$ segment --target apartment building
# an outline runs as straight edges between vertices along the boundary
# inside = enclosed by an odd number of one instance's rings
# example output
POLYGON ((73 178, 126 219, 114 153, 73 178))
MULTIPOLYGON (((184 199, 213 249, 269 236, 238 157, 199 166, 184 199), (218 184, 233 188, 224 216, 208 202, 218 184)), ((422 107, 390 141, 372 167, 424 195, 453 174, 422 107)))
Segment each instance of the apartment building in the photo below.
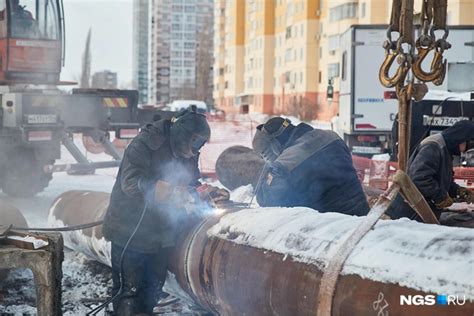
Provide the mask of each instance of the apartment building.
POLYGON ((149 56, 148 49, 149 25, 149 0, 134 0, 133 5, 133 60, 132 64, 133 72, 133 87, 139 91, 139 104, 146 104, 148 101, 148 60, 149 56))
MULTIPOLYGON (((215 46, 215 56, 214 97, 216 105, 231 113, 259 112, 271 114, 284 114, 298 116, 306 119, 315 118, 328 120, 338 113, 338 100, 341 54, 339 47, 339 36, 353 24, 388 24, 391 10, 391 0, 276 0, 272 1, 256 0, 222 0, 216 4, 214 30, 217 37, 226 39, 215 46), (332 102, 328 102, 326 92, 330 80, 335 92, 332 102)), ((448 7, 448 25, 474 25, 474 16, 468 12, 474 12, 474 0, 450 0, 448 7)), ((419 11, 421 7, 421 0, 415 0, 415 8, 419 11)))
POLYGON ((117 72, 113 72, 108 70, 104 70, 99 72, 95 72, 92 76, 91 83, 91 87, 93 88, 106 89, 116 89, 118 88, 117 83, 118 85, 117 72))
MULTIPOLYGON (((150 8, 151 19, 150 21, 149 54, 148 99, 150 104, 166 104, 178 98, 185 98, 196 97, 189 95, 196 90, 200 74, 197 69, 200 61, 199 53, 203 51, 208 52, 211 59, 213 48, 212 40, 213 36, 213 0, 152 0, 150 8), (202 36, 206 32, 206 38, 210 37, 211 41, 204 41, 202 36)), ((207 89, 212 93, 212 83, 205 78, 207 89)), ((208 67, 211 72, 214 61, 211 60, 208 67)), ((200 97, 205 100, 206 96, 200 97)))

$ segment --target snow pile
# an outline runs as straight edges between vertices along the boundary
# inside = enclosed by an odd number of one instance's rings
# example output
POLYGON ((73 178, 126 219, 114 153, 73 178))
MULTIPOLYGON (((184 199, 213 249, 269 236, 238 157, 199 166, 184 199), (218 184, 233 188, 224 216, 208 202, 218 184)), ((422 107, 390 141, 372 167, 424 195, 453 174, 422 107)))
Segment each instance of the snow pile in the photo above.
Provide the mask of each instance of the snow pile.
MULTIPOLYGON (((253 191, 254 191, 253 187, 250 183, 249 185, 239 187, 234 190, 230 193, 230 198, 232 201, 244 203, 250 203, 251 200, 253 195, 253 191)), ((254 199, 253 203, 256 203, 256 199, 254 199)))
POLYGON ((29 269, 15 269, 9 271, 7 278, 0 283, 0 314, 2 315, 6 314, 17 315, 36 315, 36 296, 35 289, 33 285, 33 272, 29 269))
MULTIPOLYGON (((375 281, 397 284, 430 293, 457 295, 465 295, 469 299, 474 299, 474 285, 471 278, 474 261, 473 248, 474 236, 471 229, 447 227, 423 224, 404 219, 390 221, 381 221, 363 238, 346 261, 342 274, 354 274, 375 281)), ((308 208, 269 208, 249 209, 223 216, 220 221, 208 231, 208 235, 290 256, 296 261, 317 265, 321 270, 325 267, 341 243, 359 224, 365 218, 333 213, 323 214, 308 208)))
MULTIPOLYGON (((94 307, 106 300, 110 294, 112 285, 110 268, 99 263, 88 259, 82 254, 69 251, 65 251, 65 258, 63 263, 62 296, 62 304, 63 315, 67 316, 84 315, 94 307)), ((0 286, 0 314, 25 315, 36 315, 36 295, 32 271, 28 269, 17 269, 10 272, 8 277, 0 286)), ((105 315, 102 312, 97 315, 105 315)))
MULTIPOLYGON (((62 281, 63 287, 63 308, 64 316, 84 315, 93 308, 99 305, 109 298, 111 294, 112 282, 111 269, 106 266, 87 258, 82 254, 76 252, 68 251, 65 254, 65 260, 63 263, 63 277, 62 281)), ((104 315, 102 312, 97 315, 104 315)))
POLYGON ((7 236, 7 239, 19 241, 27 243, 32 244, 34 250, 39 249, 47 246, 48 244, 48 242, 38 238, 36 238, 33 236, 28 236, 30 235, 25 236, 21 236, 11 235, 12 236, 7 236))

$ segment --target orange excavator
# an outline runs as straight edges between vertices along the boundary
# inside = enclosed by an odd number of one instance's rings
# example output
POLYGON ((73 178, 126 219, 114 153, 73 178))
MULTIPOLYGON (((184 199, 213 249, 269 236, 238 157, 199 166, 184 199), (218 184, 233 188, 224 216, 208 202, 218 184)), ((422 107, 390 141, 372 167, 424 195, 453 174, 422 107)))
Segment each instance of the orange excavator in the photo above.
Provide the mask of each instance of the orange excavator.
POLYGON ((51 179, 54 171, 67 171, 75 173, 89 173, 98 168, 113 167, 120 163, 121 155, 110 141, 110 133, 115 133, 115 138, 131 138, 137 134, 139 126, 154 114, 146 115, 137 107, 138 99, 138 92, 134 90, 73 89, 72 92, 63 92, 57 86, 72 83, 60 82, 60 73, 64 60, 65 43, 64 12, 62 0, 0 0, 0 188, 9 195, 31 196, 43 190, 51 179), (110 161, 90 162, 74 142, 73 135, 78 133, 90 138, 104 147, 106 152, 114 158, 110 161), (78 163, 54 165, 54 161, 61 157, 61 145, 65 146, 78 163))

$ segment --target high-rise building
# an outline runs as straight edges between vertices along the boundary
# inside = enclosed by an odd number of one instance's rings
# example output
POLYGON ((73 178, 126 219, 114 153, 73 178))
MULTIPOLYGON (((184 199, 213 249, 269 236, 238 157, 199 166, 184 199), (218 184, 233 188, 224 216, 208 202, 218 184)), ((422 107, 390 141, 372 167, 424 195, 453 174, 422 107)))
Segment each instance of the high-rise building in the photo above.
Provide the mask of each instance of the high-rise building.
POLYGON ((108 70, 104 70, 104 71, 94 73, 92 76, 91 85, 92 88, 109 89, 117 89, 117 74, 116 72, 112 72, 108 70))
MULTIPOLYGON (((229 112, 261 112, 269 114, 284 114, 297 116, 307 119, 317 118, 327 120, 338 113, 338 100, 341 54, 339 47, 340 36, 353 24, 389 24, 392 0, 277 0, 273 1, 251 0, 217 0, 215 12, 215 46, 214 99, 217 106, 229 112), (329 79, 334 88, 333 103, 328 103, 326 95, 329 79)), ((448 25, 474 25, 474 0, 450 0, 448 4, 448 25)), ((415 8, 421 8, 421 0, 415 0, 415 8)))
POLYGON ((139 92, 139 103, 144 104, 148 103, 148 61, 149 55, 148 50, 149 24, 150 26, 149 15, 149 8, 150 4, 149 0, 134 0, 133 5, 133 81, 133 85, 139 92))
POLYGON ((212 96, 207 97, 205 92, 198 93, 200 89, 208 90, 212 93, 208 78, 212 78, 213 56, 213 0, 156 0, 152 2, 150 38, 149 97, 149 103, 166 104, 178 98, 197 98, 212 102, 212 96), (207 62, 203 62, 203 58, 212 59, 207 62), (209 74, 204 78, 200 77, 206 72, 209 74), (205 83, 200 84, 204 79, 205 83))

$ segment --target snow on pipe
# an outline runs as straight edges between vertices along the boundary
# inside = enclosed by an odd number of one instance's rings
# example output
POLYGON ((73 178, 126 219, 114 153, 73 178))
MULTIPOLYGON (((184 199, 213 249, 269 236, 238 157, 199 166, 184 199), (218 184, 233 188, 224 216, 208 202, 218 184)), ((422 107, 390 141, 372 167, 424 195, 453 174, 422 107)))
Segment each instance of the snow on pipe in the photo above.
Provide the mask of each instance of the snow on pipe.
MULTIPOLYGON (((229 213, 220 217, 208 217, 181 236, 171 260, 170 267, 182 288, 201 305, 208 310, 225 315, 242 314, 257 315, 315 315, 317 309, 319 285, 325 266, 341 242, 364 218, 332 213, 322 214, 307 208, 258 208, 229 213)), ((448 315, 473 314, 474 287, 472 277, 474 235, 470 229, 427 225, 403 219, 379 222, 357 246, 349 257, 339 278, 333 303, 333 315, 428 315, 439 314, 448 315), (437 295, 454 295, 456 306, 452 303, 448 306, 436 303, 437 295)), ((74 191, 62 195, 53 205, 50 216, 66 224, 75 224, 62 219, 73 213, 95 215, 89 218, 81 216, 82 222, 98 220, 104 216, 108 194, 92 192, 74 191), (93 208, 98 212, 86 212, 85 208, 93 208)), ((92 243, 86 238, 75 238, 76 248, 97 259, 100 252, 108 254, 110 249, 105 242, 92 243), (92 245, 102 245, 101 249, 91 249, 92 245)), ((102 235, 97 231, 88 238, 101 240, 102 235)))

